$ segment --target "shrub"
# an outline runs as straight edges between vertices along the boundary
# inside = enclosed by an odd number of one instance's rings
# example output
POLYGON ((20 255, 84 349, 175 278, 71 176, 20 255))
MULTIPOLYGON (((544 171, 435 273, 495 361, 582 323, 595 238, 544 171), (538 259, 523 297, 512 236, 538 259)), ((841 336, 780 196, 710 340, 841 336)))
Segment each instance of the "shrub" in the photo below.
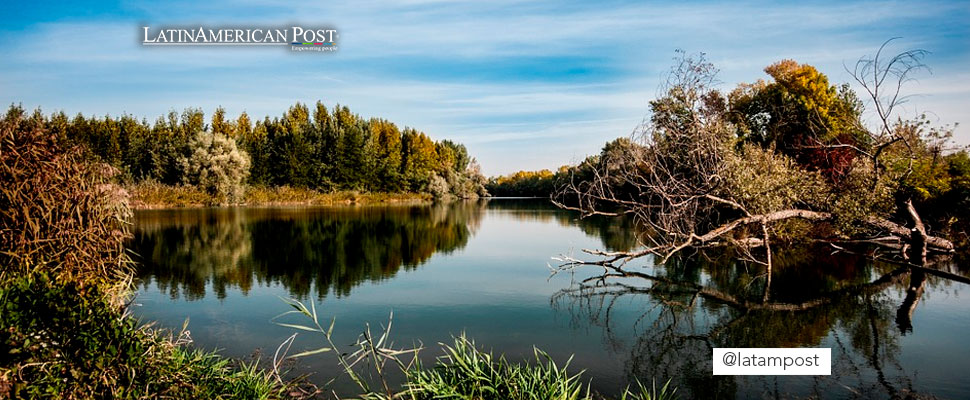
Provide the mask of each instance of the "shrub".
POLYGON ((124 252, 124 241, 129 235, 126 222, 130 215, 126 192, 110 181, 117 171, 106 164, 86 162, 79 148, 64 148, 54 135, 45 131, 41 120, 25 118, 22 109, 12 107, 0 122, 0 211, 0 276, 0 283, 8 278, 44 271, 59 279, 113 282, 125 272, 128 259, 124 252))
POLYGON ((183 177, 185 183, 199 186, 215 198, 218 203, 234 203, 242 200, 244 192, 243 182, 249 174, 250 160, 246 152, 237 148, 235 141, 223 135, 203 132, 199 132, 190 143, 190 152, 188 156, 180 158, 179 163, 184 172, 183 177))
POLYGON ((828 186, 820 173, 807 171, 799 166, 789 157, 755 145, 745 145, 740 153, 728 152, 725 156, 728 191, 740 203, 746 206, 749 212, 756 214, 795 208, 819 209, 829 191, 828 186))
POLYGON ((259 398, 277 397, 282 389, 270 375, 251 366, 237 365, 212 353, 188 349, 147 330, 110 303, 97 286, 82 287, 78 282, 56 282, 44 273, 29 277, 20 277, 0 290, 0 398, 133 399, 152 397, 187 398, 259 398))
POLYGON ((448 183, 445 178, 440 177, 437 173, 432 173, 428 187, 428 191, 433 197, 438 199, 445 198, 450 196, 450 189, 448 183))

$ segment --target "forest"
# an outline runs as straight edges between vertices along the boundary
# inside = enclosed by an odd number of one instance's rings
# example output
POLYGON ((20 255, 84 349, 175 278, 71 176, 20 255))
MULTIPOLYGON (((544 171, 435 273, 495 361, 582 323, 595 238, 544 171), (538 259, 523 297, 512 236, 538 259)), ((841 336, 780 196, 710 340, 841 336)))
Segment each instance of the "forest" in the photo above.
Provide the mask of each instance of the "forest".
POLYGON ((480 167, 464 146, 449 140, 434 141, 425 133, 412 128, 399 129, 393 122, 377 118, 366 119, 339 105, 329 108, 318 101, 312 109, 301 103, 294 104, 280 117, 252 121, 244 111, 234 120, 227 117, 224 109, 218 107, 207 122, 202 109, 192 108, 180 112, 172 111, 152 123, 129 115, 96 117, 79 114, 72 118, 61 112, 47 116, 37 109, 28 117, 20 106, 12 105, 4 118, 11 120, 24 119, 23 123, 41 126, 68 146, 80 144, 94 161, 106 163, 118 169, 120 181, 128 185, 149 182, 163 185, 196 187, 206 192, 218 204, 240 203, 246 187, 294 187, 322 192, 343 191, 428 193, 438 198, 452 197, 469 198, 486 195, 480 167))

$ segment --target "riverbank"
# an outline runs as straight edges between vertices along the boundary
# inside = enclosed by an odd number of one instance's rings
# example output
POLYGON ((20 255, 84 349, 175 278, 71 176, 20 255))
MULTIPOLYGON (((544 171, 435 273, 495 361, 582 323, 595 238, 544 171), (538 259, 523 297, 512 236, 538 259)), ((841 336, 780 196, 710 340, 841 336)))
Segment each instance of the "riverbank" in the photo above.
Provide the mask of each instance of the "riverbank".
POLYGON ((0 324, 3 328, 0 361, 0 398, 99 398, 136 399, 161 397, 178 398, 236 398, 259 399, 284 398, 293 384, 280 381, 267 366, 222 357, 218 353, 192 348, 187 330, 177 332, 155 329, 136 320, 114 304, 114 296, 103 291, 100 286, 73 281, 61 282, 42 273, 6 280, 0 288, 0 303, 4 311, 0 316, 0 324))
MULTIPOLYGON (((349 191, 323 192, 310 189, 283 186, 275 187, 250 186, 246 188, 243 199, 238 205, 251 206, 320 206, 412 203, 430 202, 433 196, 426 193, 409 193, 365 192, 349 191)), ((193 186, 175 186, 156 183, 139 183, 125 187, 129 194, 131 207, 135 209, 187 208, 219 205, 216 198, 200 188, 193 186)))

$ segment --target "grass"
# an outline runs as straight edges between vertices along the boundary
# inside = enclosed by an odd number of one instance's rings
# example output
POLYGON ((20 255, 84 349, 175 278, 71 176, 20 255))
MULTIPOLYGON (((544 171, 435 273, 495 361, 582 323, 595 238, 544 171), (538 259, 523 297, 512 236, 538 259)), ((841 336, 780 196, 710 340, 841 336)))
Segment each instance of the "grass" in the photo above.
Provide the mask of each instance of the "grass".
MULTIPOLYGON (((269 187, 251 186, 246 188, 242 205, 258 206, 279 205, 343 205, 431 201, 430 195, 419 193, 396 193, 347 191, 323 192, 310 189, 284 186, 278 187, 269 187)), ((128 186, 132 207, 138 209, 194 207, 201 207, 217 204, 215 197, 195 186, 183 185, 174 186, 151 182, 143 182, 128 186)))
MULTIPOLYGON (((481 349, 463 334, 455 338, 452 345, 441 344, 443 355, 438 357, 433 366, 426 368, 419 361, 420 348, 406 349, 391 348, 389 337, 394 315, 379 335, 373 335, 368 324, 353 346, 357 350, 349 352, 339 351, 332 333, 336 319, 331 318, 325 329, 312 302, 309 307, 296 300, 283 300, 295 310, 278 315, 272 322, 295 330, 321 333, 325 340, 325 346, 289 356, 295 358, 325 354, 333 354, 346 373, 361 389, 360 398, 379 400, 405 399, 416 400, 446 399, 491 400, 588 400, 604 398, 590 391, 590 383, 582 379, 582 372, 568 373, 569 360, 561 367, 546 353, 534 347, 534 362, 515 363, 481 349), (396 366, 404 375, 406 380, 399 390, 393 390, 386 377, 388 364, 396 366), (380 390, 373 390, 363 371, 358 370, 365 365, 379 381, 380 390), (281 322, 280 319, 291 314, 301 315, 310 321, 306 324, 281 322)), ((677 398, 676 388, 669 388, 670 380, 658 389, 654 383, 649 387, 636 380, 636 385, 625 389, 618 400, 667 400, 677 398)), ((296 334, 281 345, 280 349, 288 348, 296 334)))
MULTIPOLYGON (((441 345, 444 353, 432 368, 426 370, 419 365, 406 371, 407 381, 399 397, 410 399, 477 399, 481 400, 518 399, 579 400, 593 399, 595 394, 590 391, 588 381, 584 384, 581 372, 572 374, 567 371, 569 360, 561 367, 545 352, 534 347, 534 363, 511 363, 503 356, 496 357, 478 348, 473 341, 462 335, 455 338, 452 345, 441 345)), ((627 388, 620 396, 619 400, 664 400, 676 398, 676 389, 669 388, 669 381, 658 390, 655 386, 647 387, 636 380, 636 386, 627 388)))
POLYGON ((511 363, 502 356, 497 357, 476 347, 475 343, 463 335, 454 339, 453 345, 441 345, 445 355, 440 357, 433 368, 427 369, 418 366, 408 372, 404 393, 410 398, 419 399, 445 398, 460 399, 466 398, 483 399, 551 399, 574 400, 591 398, 588 386, 584 387, 580 373, 574 374, 567 372, 569 361, 560 368, 553 359, 540 350, 534 349, 535 363, 511 363))
POLYGON ((42 274, 8 281, 0 290, 0 340, 0 398, 129 399, 168 397, 172 398, 241 399, 267 399, 284 397, 287 386, 257 366, 224 358, 217 354, 187 347, 187 335, 172 336, 140 324, 111 303, 108 297, 95 286, 83 287, 75 282, 59 282, 42 274))

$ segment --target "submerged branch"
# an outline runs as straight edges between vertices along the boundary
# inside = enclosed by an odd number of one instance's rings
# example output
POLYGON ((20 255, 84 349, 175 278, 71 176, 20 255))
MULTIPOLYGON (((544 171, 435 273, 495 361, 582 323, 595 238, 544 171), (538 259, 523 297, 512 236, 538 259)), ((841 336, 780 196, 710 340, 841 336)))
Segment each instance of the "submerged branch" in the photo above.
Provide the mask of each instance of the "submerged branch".
MULTIPOLYGON (((798 303, 753 301, 738 297, 717 289, 690 282, 684 282, 640 272, 626 270, 621 267, 604 266, 608 271, 603 274, 582 280, 578 288, 563 290, 561 294, 594 290, 614 290, 619 289, 623 293, 652 293, 661 289, 668 294, 672 293, 689 294, 727 305, 742 311, 801 311, 832 303, 837 299, 860 294, 878 292, 893 284, 897 283, 913 270, 908 266, 899 267, 871 282, 847 287, 827 293, 817 298, 798 303), (655 285, 647 288, 621 283, 605 283, 610 278, 640 278, 663 285, 659 287, 655 285)), ((932 270, 931 275, 935 272, 946 273, 936 270, 932 270)))
MULTIPOLYGON (((663 257, 662 263, 678 252, 689 247, 705 247, 715 245, 738 244, 756 246, 762 246, 765 242, 759 238, 730 239, 722 242, 716 240, 741 227, 754 224, 765 225, 779 221, 797 218, 817 222, 832 221, 834 217, 831 213, 797 209, 791 209, 764 214, 752 215, 732 220, 703 234, 692 234, 678 243, 656 246, 634 251, 605 252, 597 250, 584 249, 584 253, 606 257, 598 261, 584 261, 572 259, 566 264, 608 265, 621 260, 625 263, 633 259, 652 254, 663 257)), ((920 223, 912 231, 903 226, 882 218, 872 217, 866 220, 870 226, 887 232, 891 235, 874 239, 850 240, 854 242, 867 243, 898 248, 901 242, 913 240, 914 232, 923 232, 916 235, 924 240, 928 250, 946 253, 953 252, 954 246, 949 240, 925 234, 925 230, 920 223)))

